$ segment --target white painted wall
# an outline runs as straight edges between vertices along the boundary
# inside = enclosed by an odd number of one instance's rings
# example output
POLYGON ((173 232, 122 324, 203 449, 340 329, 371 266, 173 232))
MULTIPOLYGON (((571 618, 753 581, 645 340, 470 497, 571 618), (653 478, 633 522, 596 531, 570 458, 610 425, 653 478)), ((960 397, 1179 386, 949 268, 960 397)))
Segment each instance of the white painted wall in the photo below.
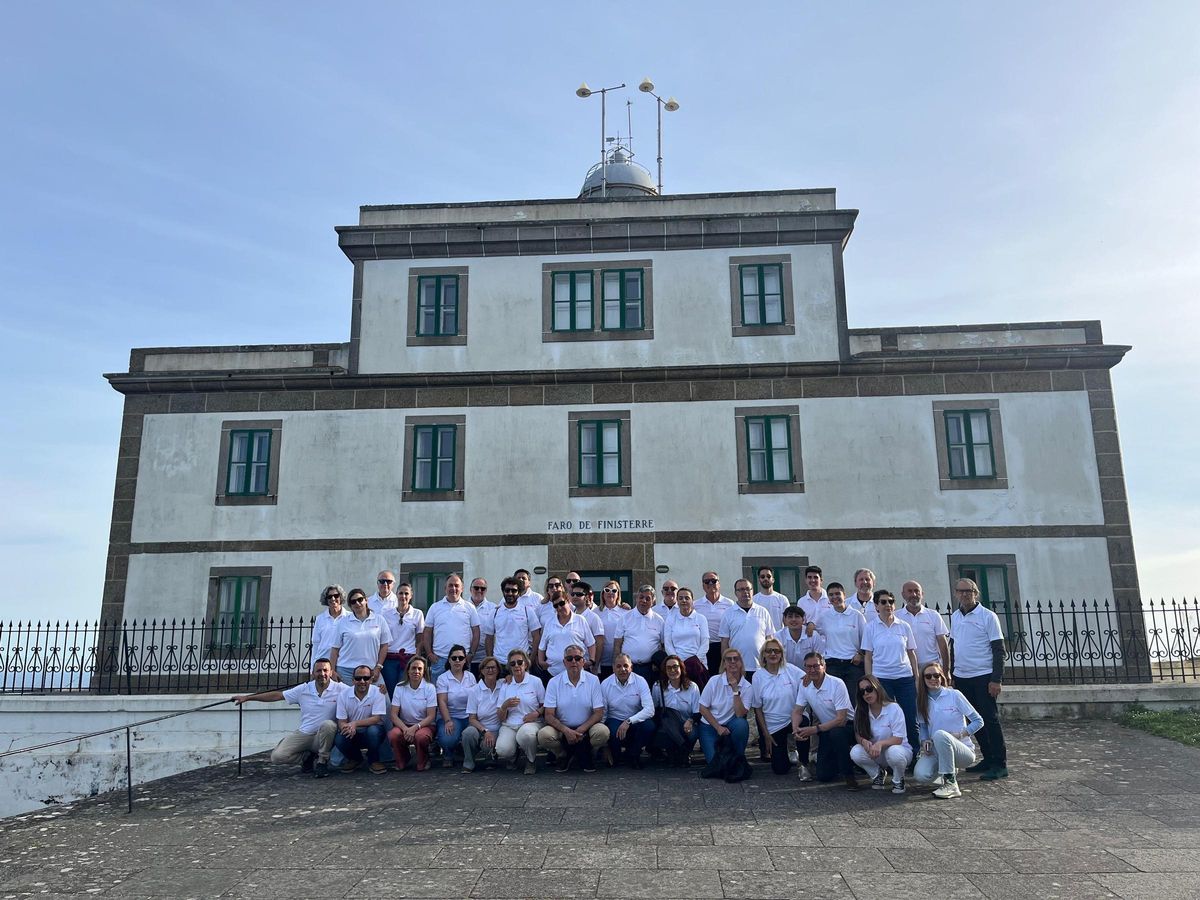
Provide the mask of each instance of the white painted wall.
MULTIPOLYGON (((0 818, 125 788, 126 742, 123 732, 0 759, 0 818)), ((5 696, 0 709, 0 750, 18 749, 205 705, 220 699, 220 695, 106 696, 82 695, 5 696)), ((238 711, 232 704, 147 725, 133 730, 133 775, 135 785, 236 758, 238 746, 238 711)), ((298 714, 294 706, 278 703, 246 705, 244 717, 243 752, 248 755, 272 748, 284 734, 297 728, 298 714)), ((124 809, 123 796, 113 803, 124 809)))
POLYGON ((474 371, 710 364, 837 360, 838 351, 832 246, 825 244, 765 248, 507 257, 369 261, 364 264, 360 365, 361 373, 474 371), (576 262, 588 267, 632 259, 652 259, 654 340, 542 342, 542 265, 576 262), (794 336, 732 337, 729 258, 737 257, 791 253, 797 332, 794 336), (445 265, 469 267, 468 345, 452 347, 406 347, 409 268, 445 265))
MULTIPOLYGON (((931 397, 845 398, 798 400, 806 491, 798 494, 738 495, 734 408, 788 401, 625 404, 631 414, 633 495, 627 498, 568 498, 568 411, 577 407, 488 407, 467 409, 465 499, 461 502, 401 502, 404 410, 352 410, 271 413, 284 421, 277 506, 217 506, 214 501, 222 420, 261 417, 265 414, 170 414, 145 417, 133 529, 133 541, 350 538, 409 534, 456 535, 546 532, 548 520, 587 516, 654 518, 656 530, 683 530, 1046 524, 1097 524, 1103 521, 1086 393, 1080 391, 999 395, 1010 489, 939 492, 931 397)), ((463 409, 421 409, 420 415, 461 414, 463 409)))

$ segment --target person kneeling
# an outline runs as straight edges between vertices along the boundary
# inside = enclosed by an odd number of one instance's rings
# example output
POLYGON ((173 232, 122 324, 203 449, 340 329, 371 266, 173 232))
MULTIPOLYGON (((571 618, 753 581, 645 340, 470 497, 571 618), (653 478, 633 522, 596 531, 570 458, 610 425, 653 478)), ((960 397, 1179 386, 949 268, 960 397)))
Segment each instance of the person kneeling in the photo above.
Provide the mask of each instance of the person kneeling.
POLYGON ((564 670, 551 678, 546 688, 544 700, 545 725, 538 731, 537 742, 542 749, 555 755, 557 772, 565 772, 576 762, 584 772, 595 772, 594 753, 609 741, 610 731, 602 722, 605 709, 599 678, 584 669, 585 651, 581 646, 573 644, 565 648, 563 658, 564 670))

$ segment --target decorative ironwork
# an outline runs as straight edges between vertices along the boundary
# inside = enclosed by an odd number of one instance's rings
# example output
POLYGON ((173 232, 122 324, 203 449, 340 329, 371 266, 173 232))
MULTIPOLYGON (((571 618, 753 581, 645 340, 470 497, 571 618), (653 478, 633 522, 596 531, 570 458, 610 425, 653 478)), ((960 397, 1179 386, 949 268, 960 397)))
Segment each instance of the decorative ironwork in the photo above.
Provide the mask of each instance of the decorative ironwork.
MULTIPOLYGON (((226 620, 136 620, 121 622, 0 622, 0 693, 208 693, 257 691, 306 680, 310 667, 312 619, 302 617, 231 622, 226 620)), ((1140 607, 1115 607, 1108 601, 1057 601, 1024 604, 1001 617, 1007 645, 1007 684, 1094 684, 1200 680, 1200 600, 1145 600, 1140 607)), ((937 610, 949 621, 950 609, 937 610)))

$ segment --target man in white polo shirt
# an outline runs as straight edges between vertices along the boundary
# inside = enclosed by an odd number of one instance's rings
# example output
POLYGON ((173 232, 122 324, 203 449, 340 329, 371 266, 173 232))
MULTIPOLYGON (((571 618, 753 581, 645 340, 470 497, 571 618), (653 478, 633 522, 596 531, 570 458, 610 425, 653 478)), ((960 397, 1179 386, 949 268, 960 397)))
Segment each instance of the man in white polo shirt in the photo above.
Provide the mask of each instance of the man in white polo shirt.
POLYGON ((446 669, 446 655, 453 646, 460 645, 466 648, 468 659, 473 655, 480 642, 479 616, 473 603, 463 599, 463 580, 458 574, 451 574, 445 581, 445 596, 431 607, 426 617, 423 635, 423 649, 430 666, 430 676, 435 681, 446 669))
POLYGON ((760 590, 753 596, 753 602, 763 607, 770 613, 774 630, 778 632, 783 626, 783 612, 790 604, 789 598, 785 595, 774 590, 775 576, 771 567, 765 565, 759 567, 757 574, 760 590))
POLYGON ((706 658, 709 677, 713 677, 722 669, 722 644, 719 632, 725 613, 734 606, 733 601, 721 593, 720 579, 715 571, 705 571, 701 577, 703 596, 695 602, 696 610, 704 616, 709 626, 709 645, 706 658))
POLYGON ((479 618, 480 634, 480 639, 474 654, 470 659, 470 666, 473 674, 478 674, 478 667, 485 655, 484 648, 484 636, 491 631, 498 604, 487 598, 488 586, 486 579, 477 576, 470 582, 470 594, 469 599, 475 607, 479 618))
POLYGON ((614 673, 605 679, 601 686, 606 712, 605 724, 610 734, 610 752, 617 762, 624 762, 636 769, 643 768, 641 753, 653 737, 655 730, 653 719, 655 710, 648 682, 633 670, 634 666, 628 653, 616 652, 613 659, 614 673))
POLYGON ((596 642, 591 629, 585 619, 575 613, 566 598, 560 595, 551 601, 555 615, 545 624, 539 645, 538 660, 539 668, 553 676, 563 671, 563 656, 567 647, 573 644, 584 647, 588 656, 585 667, 590 669, 596 661, 596 642))
POLYGON ((520 601, 518 580, 510 576, 502 580, 501 587, 503 602, 497 609, 490 627, 485 624, 482 628, 485 638, 485 656, 494 656, 505 662, 512 650, 520 650, 530 655, 540 639, 541 629, 536 609, 520 601))
POLYGON ((814 735, 820 734, 815 771, 816 781, 829 782, 843 776, 847 788, 855 791, 859 787, 848 751, 855 741, 853 728, 854 710, 846 684, 838 678, 826 673, 824 656, 814 651, 804 659, 805 683, 799 688, 793 714, 793 733, 799 747, 802 741, 806 746, 814 735))
POLYGON ((930 662, 939 662, 945 672, 950 668, 949 651, 947 640, 948 629, 941 615, 923 605, 923 587, 913 579, 904 583, 901 590, 905 605, 895 611, 895 617, 908 623, 913 632, 917 642, 916 652, 919 668, 930 662))
POLYGON ((968 772, 979 773, 981 780, 994 780, 1008 777, 1006 745, 1000 723, 996 700, 1001 693, 1004 670, 1004 642, 998 618, 994 612, 980 604, 978 586, 971 579, 959 579, 955 589, 959 607, 951 616, 950 634, 954 659, 953 667, 954 685, 980 714, 985 726, 974 734, 984 756, 981 762, 968 768, 968 772))
POLYGON ((239 706, 248 701, 273 702, 284 700, 300 708, 301 720, 298 730, 287 735, 280 741, 271 753, 271 762, 282 765, 300 764, 303 772, 312 772, 316 778, 329 776, 329 757, 337 732, 336 716, 338 699, 343 692, 351 690, 348 686, 331 681, 333 669, 329 659, 321 658, 314 663, 312 680, 282 691, 278 690, 231 697, 232 701, 239 706))
POLYGON ((752 602, 753 588, 748 579, 740 579, 735 582, 735 595, 738 601, 724 615, 718 631, 722 652, 731 647, 740 651, 744 664, 745 676, 751 683, 758 666, 759 652, 765 640, 775 634, 768 611, 752 602))
POLYGON ((627 654, 632 661, 634 671, 648 682, 655 680, 654 663, 656 655, 662 652, 665 623, 663 619, 653 608, 656 599, 653 585, 645 584, 640 587, 635 607, 622 619, 620 635, 615 638, 613 647, 614 669, 616 656, 622 653, 627 654))
POLYGON ((599 679, 585 668, 588 657, 582 645, 573 643, 565 646, 562 658, 562 671, 550 679, 545 692, 544 707, 545 725, 538 731, 537 742, 542 749, 555 754, 558 773, 565 773, 575 761, 584 772, 595 772, 594 754, 609 742, 610 730, 602 723, 605 707, 599 679))

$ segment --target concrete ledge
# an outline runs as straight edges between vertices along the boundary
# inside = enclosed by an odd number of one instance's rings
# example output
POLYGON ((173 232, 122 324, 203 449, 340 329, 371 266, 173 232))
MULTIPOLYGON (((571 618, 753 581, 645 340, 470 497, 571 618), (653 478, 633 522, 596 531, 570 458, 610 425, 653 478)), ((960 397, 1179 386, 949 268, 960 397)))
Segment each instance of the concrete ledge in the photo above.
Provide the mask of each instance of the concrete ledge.
POLYGON ((1000 703, 1004 720, 1107 718, 1117 716, 1136 703, 1151 709, 1188 709, 1200 707, 1200 682, 1175 683, 1083 685, 1006 685, 1001 695, 1000 703))

